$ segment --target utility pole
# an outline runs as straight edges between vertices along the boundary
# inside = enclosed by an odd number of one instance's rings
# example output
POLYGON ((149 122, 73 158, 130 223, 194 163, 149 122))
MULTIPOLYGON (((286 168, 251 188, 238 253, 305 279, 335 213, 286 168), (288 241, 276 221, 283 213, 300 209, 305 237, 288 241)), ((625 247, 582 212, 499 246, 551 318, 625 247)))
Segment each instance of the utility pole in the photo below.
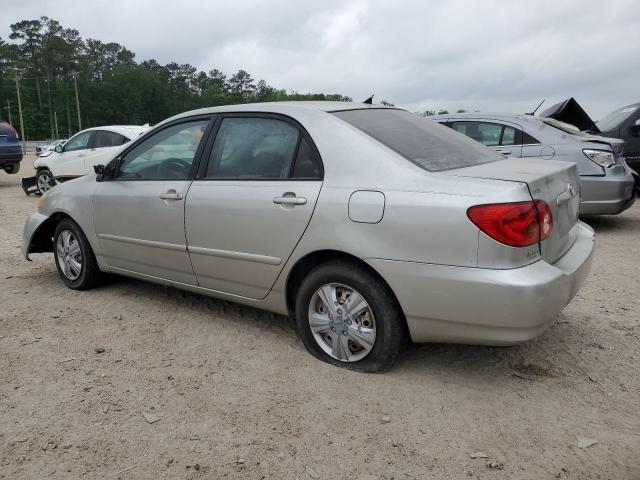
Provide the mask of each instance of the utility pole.
POLYGON ((19 83, 18 69, 15 69, 16 72, 15 77, 16 88, 18 105, 20 124, 22 146, 23 154, 25 151, 25 146, 24 125, 21 101, 19 83))
POLYGON ((4 107, 7 109, 8 113, 9 122, 12 126, 13 125, 11 112, 11 108, 10 99, 7 99, 7 107, 4 107))
POLYGON ((77 83, 77 73, 74 73, 73 77, 74 83, 75 94, 77 111, 78 127, 78 131, 82 131, 81 120, 80 109, 78 92, 77 83))
POLYGON ((55 111, 53 112, 54 116, 55 134, 55 138, 56 140, 59 139, 58 125, 57 112, 55 111))

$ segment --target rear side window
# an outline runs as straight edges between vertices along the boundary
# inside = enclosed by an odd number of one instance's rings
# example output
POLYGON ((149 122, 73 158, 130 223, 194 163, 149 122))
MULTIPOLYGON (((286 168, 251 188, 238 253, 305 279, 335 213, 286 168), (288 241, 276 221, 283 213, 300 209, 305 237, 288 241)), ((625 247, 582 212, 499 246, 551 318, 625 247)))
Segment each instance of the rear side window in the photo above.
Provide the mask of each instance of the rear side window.
POLYGON ((271 118, 232 117, 223 119, 216 137, 205 177, 214 178, 222 178, 269 179, 288 178, 299 136, 299 129, 287 122, 271 118))
POLYGON ((536 138, 525 132, 522 132, 522 144, 525 145, 531 145, 540 144, 540 141, 536 139, 536 138))
POLYGON ((473 140, 463 135, 459 135, 448 128, 433 121, 402 110, 392 109, 363 109, 334 112, 336 116, 362 131, 422 168, 432 172, 442 171, 502 160, 503 156, 473 140))
POLYGON ((124 136, 114 132, 99 130, 101 131, 96 131, 93 142, 94 142, 94 148, 102 148, 107 147, 118 146, 123 144, 127 142, 127 140, 124 136))
POLYGON ((304 178, 315 179, 322 178, 322 173, 323 171, 321 161, 316 152, 304 137, 301 140, 293 171, 293 178, 304 178))

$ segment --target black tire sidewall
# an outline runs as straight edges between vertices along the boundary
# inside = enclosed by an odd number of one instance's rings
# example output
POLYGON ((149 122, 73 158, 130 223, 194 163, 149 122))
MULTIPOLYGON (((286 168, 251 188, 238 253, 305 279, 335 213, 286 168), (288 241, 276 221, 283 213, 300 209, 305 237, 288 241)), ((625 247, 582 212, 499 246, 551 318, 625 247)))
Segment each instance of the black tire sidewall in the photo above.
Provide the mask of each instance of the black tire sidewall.
POLYGON ((298 332, 307 350, 318 359, 337 366, 364 372, 379 372, 390 368, 397 357, 404 343, 405 333, 404 319, 396 299, 386 284, 366 269, 354 263, 341 261, 331 261, 312 270, 302 282, 296 296, 295 315, 298 332), (321 286, 329 283, 339 283, 354 289, 364 297, 373 312, 376 328, 376 340, 373 348, 367 356, 356 362, 343 362, 333 358, 322 350, 313 335, 308 320, 308 306, 313 295, 321 286))

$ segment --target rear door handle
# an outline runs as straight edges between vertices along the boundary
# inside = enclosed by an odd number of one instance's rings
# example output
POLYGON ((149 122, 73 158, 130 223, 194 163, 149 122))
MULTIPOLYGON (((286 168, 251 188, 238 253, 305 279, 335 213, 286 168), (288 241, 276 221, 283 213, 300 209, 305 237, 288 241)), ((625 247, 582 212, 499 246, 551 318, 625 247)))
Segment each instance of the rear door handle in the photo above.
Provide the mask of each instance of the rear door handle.
POLYGON ((498 149, 495 151, 504 155, 510 155, 512 153, 511 150, 506 150, 498 149))
POLYGON ((168 191, 163 193, 159 195, 159 198, 163 200, 181 200, 184 198, 183 197, 182 193, 179 193, 174 190, 170 190, 168 191))
POLYGON ((303 197, 287 196, 283 196, 279 197, 275 197, 273 200, 273 204, 286 205, 303 205, 307 203, 307 199, 303 197))

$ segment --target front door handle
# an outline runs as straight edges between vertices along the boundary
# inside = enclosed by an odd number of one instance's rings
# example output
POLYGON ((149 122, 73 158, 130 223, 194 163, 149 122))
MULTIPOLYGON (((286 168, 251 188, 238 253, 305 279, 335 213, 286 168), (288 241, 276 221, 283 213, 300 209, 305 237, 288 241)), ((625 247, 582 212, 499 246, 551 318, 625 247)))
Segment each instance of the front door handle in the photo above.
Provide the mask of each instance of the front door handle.
POLYGON ((498 149, 495 151, 504 155, 510 155, 512 153, 511 150, 508 150, 498 149))
POLYGON ((274 204, 285 205, 304 205, 307 203, 307 199, 303 197, 289 196, 284 196, 276 197, 272 200, 274 204))
POLYGON ((184 198, 183 197, 182 193, 179 193, 172 189, 159 195, 159 198, 163 200, 181 200, 184 198))

